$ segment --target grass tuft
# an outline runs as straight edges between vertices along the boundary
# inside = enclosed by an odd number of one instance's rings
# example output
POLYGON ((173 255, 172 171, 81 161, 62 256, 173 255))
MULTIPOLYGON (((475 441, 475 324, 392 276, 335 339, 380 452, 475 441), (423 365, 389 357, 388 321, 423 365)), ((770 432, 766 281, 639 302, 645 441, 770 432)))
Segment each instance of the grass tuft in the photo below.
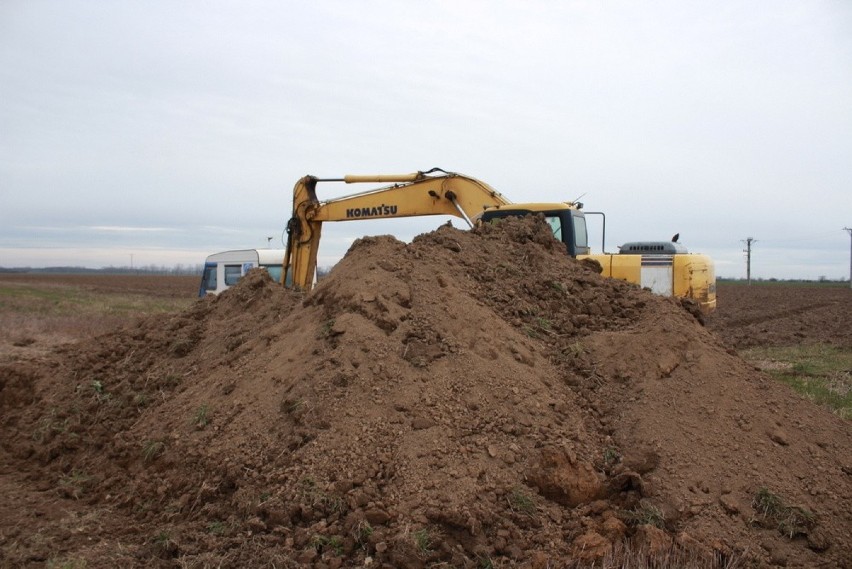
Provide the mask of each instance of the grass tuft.
POLYGON ((762 524, 776 527, 780 533, 791 539, 799 535, 807 535, 809 529, 816 525, 816 518, 815 514, 801 507, 787 505, 781 497, 769 491, 766 487, 762 487, 755 495, 752 505, 759 517, 753 520, 762 524))
POLYGON ((431 533, 427 528, 423 528, 414 532, 413 535, 415 545, 421 553, 428 553, 432 548, 433 543, 431 533))
POLYGON ((353 536, 355 541, 360 547, 364 548, 374 531, 373 527, 365 520, 359 522, 353 531, 353 536))
POLYGON ((59 489, 61 494, 76 500, 81 498, 92 481, 92 477, 80 471, 73 471, 72 473, 62 477, 59 481, 59 489))
POLYGON ((333 337, 333 327, 335 323, 335 319, 329 319, 324 322, 317 333, 317 338, 322 339, 327 339, 333 337))
POLYGON ((538 507, 533 496, 520 487, 515 487, 507 497, 509 506, 512 511, 531 516, 537 512, 538 507))
POLYGON ((202 429, 209 425, 211 418, 211 412, 207 404, 202 404, 195 412, 192 419, 192 424, 198 429, 202 429))
POLYGON ((339 535, 327 536, 316 533, 311 540, 311 545, 319 553, 329 551, 338 556, 343 555, 343 540, 339 535))
POLYGON ((207 532, 212 535, 222 535, 226 532, 227 527, 225 523, 221 521, 214 521, 207 524, 207 532))
POLYGON ((603 452, 603 457, 604 465, 608 467, 620 463, 622 458, 620 454, 616 448, 612 447, 606 447, 603 452))
POLYGON ((151 462, 153 461, 165 452, 165 443, 160 440, 147 440, 143 446, 142 455, 145 462, 151 462))
POLYGON ((660 509, 644 501, 641 502, 632 510, 624 512, 623 515, 625 522, 632 526, 651 525, 661 529, 665 529, 665 518, 660 509))

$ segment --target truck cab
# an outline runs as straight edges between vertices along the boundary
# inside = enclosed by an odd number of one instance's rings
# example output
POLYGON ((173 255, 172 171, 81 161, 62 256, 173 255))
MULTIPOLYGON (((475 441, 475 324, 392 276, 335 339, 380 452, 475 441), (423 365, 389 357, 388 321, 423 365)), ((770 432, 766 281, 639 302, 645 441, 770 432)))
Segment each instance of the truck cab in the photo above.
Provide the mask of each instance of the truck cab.
POLYGON ((236 284, 251 269, 260 267, 268 271, 273 280, 280 281, 282 270, 282 264, 285 254, 285 249, 246 249, 244 250, 234 250, 217 253, 208 256, 205 262, 199 292, 199 298, 209 294, 218 294, 236 284))

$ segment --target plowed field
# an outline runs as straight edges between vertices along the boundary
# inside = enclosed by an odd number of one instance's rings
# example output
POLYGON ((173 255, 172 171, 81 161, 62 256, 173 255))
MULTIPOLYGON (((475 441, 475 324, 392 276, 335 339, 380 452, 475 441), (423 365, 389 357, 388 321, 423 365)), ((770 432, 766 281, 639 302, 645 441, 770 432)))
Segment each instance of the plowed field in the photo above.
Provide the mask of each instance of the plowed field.
POLYGON ((65 274, 20 273, 0 273, 0 284, 43 287, 76 287, 98 293, 111 294, 138 293, 157 297, 194 298, 197 294, 201 276, 173 276, 151 275, 65 274))
POLYGON ((760 346, 787 346, 805 343, 823 343, 852 349, 852 290, 847 286, 807 285, 791 285, 779 283, 766 284, 718 284, 718 310, 708 321, 708 327, 728 343, 738 349, 760 346))

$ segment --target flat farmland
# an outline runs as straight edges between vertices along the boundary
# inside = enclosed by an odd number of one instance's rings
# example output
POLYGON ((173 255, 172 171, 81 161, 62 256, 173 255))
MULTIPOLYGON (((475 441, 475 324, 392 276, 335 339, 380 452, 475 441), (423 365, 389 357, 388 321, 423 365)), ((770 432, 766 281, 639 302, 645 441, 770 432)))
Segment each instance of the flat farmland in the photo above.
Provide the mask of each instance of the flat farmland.
POLYGON ((75 288, 98 293, 112 294, 119 293, 123 294, 132 293, 144 295, 182 299, 193 299, 197 294, 200 276, 123 275, 89 274, 48 274, 26 273, 0 273, 0 286, 29 286, 39 288, 75 288))
POLYGON ((36 358, 45 354, 55 347, 106 332, 146 315, 177 312, 189 306, 196 298, 199 278, 194 276, 1 273, 0 278, 0 360, 36 358))
POLYGON ((852 345, 852 290, 846 285, 769 283, 752 285, 720 283, 718 287, 718 309, 708 320, 707 326, 729 345, 738 350, 749 348, 770 346, 777 347, 819 343, 850 349, 852 345))

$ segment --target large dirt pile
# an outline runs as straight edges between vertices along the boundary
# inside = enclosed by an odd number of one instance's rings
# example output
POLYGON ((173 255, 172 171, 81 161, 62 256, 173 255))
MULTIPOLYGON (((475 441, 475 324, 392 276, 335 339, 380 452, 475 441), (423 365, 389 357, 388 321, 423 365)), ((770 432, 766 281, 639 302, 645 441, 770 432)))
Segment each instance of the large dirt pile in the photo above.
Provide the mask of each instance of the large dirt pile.
POLYGON ((1 393, 4 464, 99 514, 99 526, 58 537, 49 515, 22 514, 21 527, 40 528, 41 542, 22 531, 7 535, 6 563, 39 562, 38 547, 88 560, 90 565, 389 567, 558 567, 606 560, 623 548, 691 559, 694 567, 758 564, 838 567, 852 560, 852 440, 849 424, 785 391, 732 355, 679 304, 600 275, 567 257, 542 222, 527 218, 467 232, 445 226, 406 245, 389 237, 360 239, 331 274, 310 295, 284 290, 258 271, 218 298, 203 299, 180 316, 151 318, 134 327, 63 352, 41 369, 6 366, 1 393))

